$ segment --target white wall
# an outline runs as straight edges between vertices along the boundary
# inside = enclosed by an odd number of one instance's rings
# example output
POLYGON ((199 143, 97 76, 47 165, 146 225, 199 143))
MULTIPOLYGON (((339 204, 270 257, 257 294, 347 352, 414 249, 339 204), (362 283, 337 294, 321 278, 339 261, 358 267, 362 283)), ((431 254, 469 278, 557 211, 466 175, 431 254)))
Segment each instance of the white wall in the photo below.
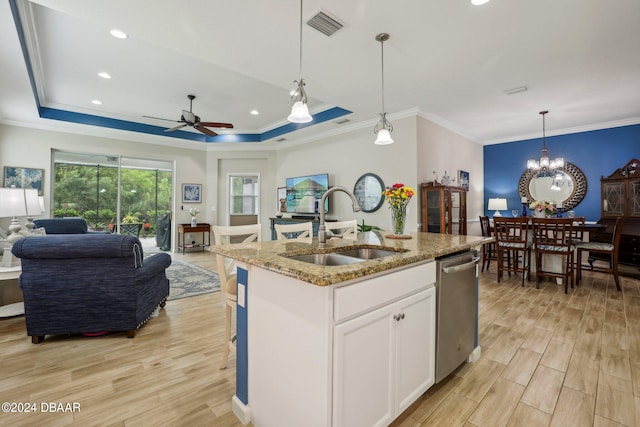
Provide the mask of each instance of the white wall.
MULTIPOLYGON (((173 198, 173 228, 172 245, 176 246, 176 224, 189 222, 188 205, 184 211, 180 209, 182 198, 181 189, 183 183, 203 183, 203 203, 199 205, 201 210, 210 203, 207 198, 209 193, 206 185, 203 181, 207 171, 207 164, 203 149, 192 149, 181 147, 167 147, 123 140, 28 128, 0 124, 0 171, 5 166, 14 166, 44 169, 45 175, 43 186, 43 193, 47 210, 42 217, 50 217, 49 207, 51 201, 52 163, 52 149, 78 152, 117 155, 171 161, 175 164, 174 182, 176 191, 173 198)), ((4 229, 8 224, 7 219, 2 219, 4 229)))
POLYGON ((470 187, 467 197, 467 223, 468 227, 467 234, 474 235, 481 235, 478 217, 484 213, 483 200, 484 177, 483 172, 483 146, 472 141, 421 117, 417 117, 417 174, 420 182, 428 182, 433 180, 433 171, 436 170, 439 182, 445 172, 452 178, 456 177, 456 185, 458 185, 458 170, 463 170, 469 172, 470 182, 470 187))
MULTIPOLYGON (((399 182, 417 189, 418 183, 415 158, 416 149, 416 116, 393 121, 394 130, 392 134, 395 143, 387 146, 374 145, 375 136, 373 132, 373 126, 360 129, 344 134, 319 140, 302 145, 277 151, 276 187, 284 187, 286 178, 310 174, 329 173, 329 186, 343 186, 352 191, 356 181, 362 175, 367 172, 374 173, 381 177, 386 186, 399 182)), ((338 192, 330 196, 328 217, 342 220, 357 219, 360 224, 364 220, 367 225, 375 225, 387 230, 391 229, 391 215, 385 202, 378 211, 370 213, 353 212, 350 198, 345 194, 338 192)), ((409 203, 406 232, 416 231, 419 214, 418 197, 409 203)), ((272 213, 276 208, 275 186, 273 192, 272 213)))

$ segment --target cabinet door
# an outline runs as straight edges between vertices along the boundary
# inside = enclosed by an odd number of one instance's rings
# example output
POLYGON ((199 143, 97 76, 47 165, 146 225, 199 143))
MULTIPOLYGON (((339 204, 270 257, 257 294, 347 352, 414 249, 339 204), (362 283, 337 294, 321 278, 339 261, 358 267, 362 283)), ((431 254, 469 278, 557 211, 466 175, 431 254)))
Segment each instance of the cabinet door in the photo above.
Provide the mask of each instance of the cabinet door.
POLYGON ((434 383, 435 379, 435 289, 433 287, 396 303, 393 315, 402 317, 396 322, 396 375, 395 390, 396 416, 407 408, 434 383))
POLYGON ((602 217, 616 217, 625 215, 625 199, 624 182, 603 182, 601 187, 602 189, 602 217))
POLYGON ((393 335, 396 321, 391 317, 394 304, 373 311, 334 327, 334 352, 333 425, 350 427, 365 426, 386 426, 394 419, 393 384, 394 352, 395 348, 393 335))

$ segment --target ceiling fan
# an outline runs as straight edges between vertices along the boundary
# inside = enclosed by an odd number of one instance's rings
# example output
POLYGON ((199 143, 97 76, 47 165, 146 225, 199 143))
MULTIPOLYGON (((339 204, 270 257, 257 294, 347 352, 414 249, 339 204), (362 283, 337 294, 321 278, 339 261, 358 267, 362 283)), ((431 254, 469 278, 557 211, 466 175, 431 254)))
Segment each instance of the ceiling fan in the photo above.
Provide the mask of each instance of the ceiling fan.
POLYGON ((180 124, 174 127, 166 129, 165 132, 169 132, 177 130, 186 126, 190 126, 206 135, 213 137, 218 134, 207 127, 222 128, 233 128, 233 124, 229 123, 211 122, 202 122, 199 116, 195 115, 192 111, 192 105, 193 101, 196 97, 193 95, 188 95, 188 99, 190 100, 190 111, 182 110, 182 114, 179 120, 174 120, 148 116, 142 116, 144 117, 180 123, 180 124))

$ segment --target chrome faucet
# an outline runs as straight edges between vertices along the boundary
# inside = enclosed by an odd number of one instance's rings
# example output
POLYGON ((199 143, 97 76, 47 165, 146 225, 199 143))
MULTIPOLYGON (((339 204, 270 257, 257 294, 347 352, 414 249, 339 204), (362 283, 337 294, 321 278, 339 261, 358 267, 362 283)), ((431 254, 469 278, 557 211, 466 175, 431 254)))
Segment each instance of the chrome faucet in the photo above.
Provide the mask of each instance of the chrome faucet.
POLYGON ((334 186, 324 193, 324 195, 322 196, 319 208, 320 213, 318 237, 319 246, 323 248, 326 244, 327 237, 331 238, 330 233, 326 232, 325 221, 325 212, 324 207, 326 198, 332 193, 337 191, 341 191, 345 193, 351 197, 354 212, 360 211, 361 209, 356 198, 349 190, 344 187, 340 186, 334 186))

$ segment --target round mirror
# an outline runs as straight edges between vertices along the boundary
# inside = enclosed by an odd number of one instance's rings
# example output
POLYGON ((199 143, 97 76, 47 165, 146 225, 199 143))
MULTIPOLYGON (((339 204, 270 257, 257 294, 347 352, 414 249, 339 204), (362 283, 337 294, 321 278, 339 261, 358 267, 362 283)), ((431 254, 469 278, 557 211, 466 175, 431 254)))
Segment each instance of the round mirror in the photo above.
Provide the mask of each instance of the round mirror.
POLYGON ((575 208, 585 197, 587 189, 587 181, 585 176, 581 170, 576 166, 567 162, 564 167, 551 171, 549 170, 537 171, 526 170, 522 175, 519 182, 519 193, 520 197, 525 197, 531 202, 535 200, 544 200, 550 202, 562 204, 562 209, 565 211, 575 208))
POLYGON ((382 205, 384 201, 384 183, 380 177, 372 173, 367 173, 363 175, 356 181, 353 192, 358 202, 360 207, 363 212, 373 212, 379 209, 382 205))

